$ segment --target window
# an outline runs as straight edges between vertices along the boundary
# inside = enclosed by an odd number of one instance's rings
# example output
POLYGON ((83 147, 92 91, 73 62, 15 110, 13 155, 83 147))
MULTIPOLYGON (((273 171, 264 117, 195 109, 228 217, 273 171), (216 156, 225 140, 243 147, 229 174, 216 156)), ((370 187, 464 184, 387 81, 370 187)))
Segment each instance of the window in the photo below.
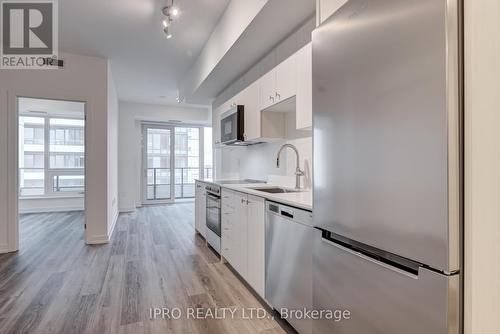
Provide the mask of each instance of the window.
POLYGON ((206 127, 204 129, 204 155, 203 178, 213 178, 213 162, 212 139, 212 128, 206 127))
POLYGON ((19 118, 19 138, 20 158, 19 162, 20 176, 20 196, 47 196, 65 193, 80 193, 84 191, 84 168, 85 164, 84 139, 84 120, 80 118, 66 118, 46 116, 40 116, 34 117, 21 114, 19 118))
POLYGON ((213 175, 212 140, 212 129, 208 127, 196 126, 175 126, 168 124, 150 124, 144 123, 143 128, 143 166, 144 170, 143 183, 143 198, 145 203, 159 203, 181 198, 191 198, 195 196, 195 179, 202 177, 209 178, 213 175), (172 146, 172 152, 169 151, 172 146))
POLYGON ((200 154, 200 127, 175 127, 175 194, 176 198, 181 198, 194 197, 195 193, 195 179, 200 177, 200 163, 201 159, 200 154))

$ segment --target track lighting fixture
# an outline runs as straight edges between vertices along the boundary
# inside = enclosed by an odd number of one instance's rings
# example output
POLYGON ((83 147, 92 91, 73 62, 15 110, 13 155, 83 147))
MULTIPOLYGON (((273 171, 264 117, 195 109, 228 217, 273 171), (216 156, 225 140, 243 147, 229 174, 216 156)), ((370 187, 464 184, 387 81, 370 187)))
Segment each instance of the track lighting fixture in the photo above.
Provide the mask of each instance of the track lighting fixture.
POLYGON ((170 5, 168 5, 162 8, 162 12, 165 17, 162 21, 163 29, 163 30, 166 35, 167 39, 168 39, 172 38, 171 25, 175 17, 179 16, 179 10, 174 5, 174 0, 172 0, 170 5))

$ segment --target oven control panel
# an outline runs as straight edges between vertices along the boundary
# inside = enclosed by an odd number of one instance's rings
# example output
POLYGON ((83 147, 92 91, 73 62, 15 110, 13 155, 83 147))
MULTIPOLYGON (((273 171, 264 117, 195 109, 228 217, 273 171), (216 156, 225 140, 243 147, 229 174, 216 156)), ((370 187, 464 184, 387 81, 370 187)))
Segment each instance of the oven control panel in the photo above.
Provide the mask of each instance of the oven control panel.
POLYGON ((207 185, 205 188, 207 191, 215 195, 220 196, 220 187, 216 185, 207 185))

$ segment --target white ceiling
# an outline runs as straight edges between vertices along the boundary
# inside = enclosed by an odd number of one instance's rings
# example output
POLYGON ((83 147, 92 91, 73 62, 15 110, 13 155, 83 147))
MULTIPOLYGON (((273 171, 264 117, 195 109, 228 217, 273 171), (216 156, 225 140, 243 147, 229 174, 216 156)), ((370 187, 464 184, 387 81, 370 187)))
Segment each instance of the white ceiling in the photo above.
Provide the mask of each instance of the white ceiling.
POLYGON ((119 98, 123 100, 159 104, 176 104, 178 87, 195 61, 230 0, 176 0, 175 3, 182 13, 172 26, 173 38, 167 41, 162 30, 161 20, 162 20, 161 8, 170 1, 160 0, 59 0, 59 45, 60 51, 78 54, 109 58, 119 98))

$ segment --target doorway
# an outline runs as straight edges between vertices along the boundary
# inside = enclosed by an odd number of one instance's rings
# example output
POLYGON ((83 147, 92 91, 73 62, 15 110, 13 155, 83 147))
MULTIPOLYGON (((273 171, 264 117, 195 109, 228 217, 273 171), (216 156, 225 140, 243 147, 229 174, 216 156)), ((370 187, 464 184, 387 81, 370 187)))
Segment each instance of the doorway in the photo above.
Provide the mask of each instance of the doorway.
POLYGON ((176 200, 191 199, 195 197, 195 179, 202 178, 211 178, 213 173, 212 150, 212 133, 209 127, 189 125, 155 124, 143 123, 142 128, 143 174, 143 204, 152 204, 171 203, 176 200))
POLYGON ((52 228, 68 228, 68 226, 80 230, 83 236, 85 220, 84 216, 85 206, 85 102, 59 100, 24 97, 17 97, 18 125, 18 193, 19 237, 21 248, 28 237, 33 241, 33 231, 48 231, 52 228), (41 224, 45 224, 45 228, 41 229, 41 224))

